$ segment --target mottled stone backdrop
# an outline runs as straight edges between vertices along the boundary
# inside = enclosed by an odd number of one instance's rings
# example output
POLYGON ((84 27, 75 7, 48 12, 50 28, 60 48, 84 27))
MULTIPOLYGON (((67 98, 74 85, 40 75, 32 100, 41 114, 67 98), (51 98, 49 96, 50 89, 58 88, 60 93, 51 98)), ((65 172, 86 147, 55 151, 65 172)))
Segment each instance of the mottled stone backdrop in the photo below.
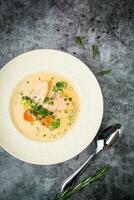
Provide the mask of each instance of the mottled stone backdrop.
MULTIPOLYGON (((1 68, 12 58, 24 52, 29 51, 34 49, 47 48, 62 50, 76 56, 86 63, 96 76, 102 89, 105 104, 104 119, 103 117, 102 128, 116 122, 121 122, 124 127, 124 134, 120 142, 116 148, 107 152, 101 153, 95 161, 91 164, 83 175, 82 178, 92 174, 103 164, 108 164, 112 167, 109 173, 103 180, 85 189, 80 193, 72 197, 72 200, 134 200, 134 1, 132 0, 0 0, 0 66, 1 68), (92 46, 94 43, 98 45, 100 50, 100 55, 95 59, 93 59, 92 50, 92 46), (75 36, 81 36, 85 49, 80 48, 75 42, 75 36), (98 75, 98 72, 105 68, 113 70, 110 74, 102 76, 98 75)), ((64 163, 52 166, 36 166, 25 163, 14 158, 7 153, 1 148, 0 151, 0 200, 43 200, 54 199, 60 188, 62 181, 80 165, 93 151, 95 146, 94 141, 88 148, 75 158, 64 163)), ((1 90, 0 95, 3 95, 1 90)))

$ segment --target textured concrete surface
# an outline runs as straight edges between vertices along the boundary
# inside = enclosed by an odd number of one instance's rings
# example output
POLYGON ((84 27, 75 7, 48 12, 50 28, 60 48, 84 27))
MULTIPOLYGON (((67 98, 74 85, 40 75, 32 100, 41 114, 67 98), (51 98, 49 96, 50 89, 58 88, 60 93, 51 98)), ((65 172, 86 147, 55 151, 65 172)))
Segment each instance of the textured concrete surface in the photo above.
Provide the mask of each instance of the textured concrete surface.
MULTIPOLYGON (((134 200, 134 107, 134 0, 74 0, 29 0, 0 0, 0 68, 11 59, 19 54, 33 49, 44 48, 51 48, 65 51, 79 58, 88 65, 97 77, 103 92, 105 104, 104 118, 102 123, 102 127, 106 126, 115 122, 121 122, 124 126, 124 134, 119 144, 115 149, 102 153, 90 166, 83 175, 84 177, 95 172, 102 164, 108 164, 112 167, 109 173, 102 182, 99 182, 87 188, 79 194, 72 197, 72 200, 127 200, 134 200), (100 55, 95 61, 92 56, 92 43, 98 44, 100 48, 100 55), (77 35, 81 36, 85 46, 85 50, 76 45, 74 39, 77 35), (104 68, 110 68, 113 73, 101 77, 96 74, 104 68)), ((0 200, 41 200, 54 199, 54 197, 59 190, 61 182, 81 164, 93 151, 95 147, 94 141, 88 148, 75 158, 64 163, 52 166, 35 166, 20 161, 12 157, 1 148, 0 151, 0 200)))

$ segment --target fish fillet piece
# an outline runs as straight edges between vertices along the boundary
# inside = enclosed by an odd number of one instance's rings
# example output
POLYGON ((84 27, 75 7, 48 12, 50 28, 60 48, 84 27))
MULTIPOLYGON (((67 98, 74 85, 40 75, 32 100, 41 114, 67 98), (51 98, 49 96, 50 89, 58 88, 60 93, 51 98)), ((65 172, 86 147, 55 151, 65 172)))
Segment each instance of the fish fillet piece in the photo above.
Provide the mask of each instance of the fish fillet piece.
POLYGON ((54 103, 53 105, 49 105, 47 104, 43 105, 44 107, 51 111, 60 110, 61 111, 67 109, 67 102, 63 100, 65 99, 59 95, 61 94, 57 93, 54 97, 54 101, 53 99, 54 103))
POLYGON ((35 85, 33 96, 37 98, 35 99, 40 102, 43 102, 44 98, 47 96, 48 90, 48 83, 46 82, 40 82, 42 83, 37 83, 39 84, 35 85))

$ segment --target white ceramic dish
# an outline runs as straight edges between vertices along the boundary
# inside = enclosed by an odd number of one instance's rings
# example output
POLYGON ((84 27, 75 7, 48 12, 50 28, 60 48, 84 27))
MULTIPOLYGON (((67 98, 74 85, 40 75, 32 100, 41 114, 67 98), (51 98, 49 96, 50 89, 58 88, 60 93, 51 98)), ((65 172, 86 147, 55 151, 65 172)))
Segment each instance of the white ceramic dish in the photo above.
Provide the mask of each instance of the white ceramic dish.
POLYGON ((103 100, 101 90, 97 81, 93 73, 89 70, 87 66, 78 59, 66 53, 60 51, 54 50, 49 50, 36 50, 25 53, 18 56, 6 64, 2 69, 0 73, 0 84, 1 88, 0 107, 0 143, 3 148, 12 155, 17 158, 26 162, 34 164, 46 165, 50 164, 54 164, 62 162, 72 158, 78 154, 83 150, 91 143, 95 136, 100 126, 103 114, 103 100), (80 98, 80 114, 75 125, 67 135, 58 140, 49 143, 35 141, 28 138, 24 136, 16 129, 11 119, 9 111, 9 105, 10 97, 16 85, 28 75, 38 72, 46 72, 44 71, 56 72, 64 76, 73 83, 75 87, 80 98))

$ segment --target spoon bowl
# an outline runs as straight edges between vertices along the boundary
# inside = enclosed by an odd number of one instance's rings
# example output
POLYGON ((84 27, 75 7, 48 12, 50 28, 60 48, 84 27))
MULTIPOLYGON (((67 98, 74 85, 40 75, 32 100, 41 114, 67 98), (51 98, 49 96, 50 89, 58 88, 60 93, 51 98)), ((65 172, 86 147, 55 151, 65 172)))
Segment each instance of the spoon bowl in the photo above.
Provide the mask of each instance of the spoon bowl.
POLYGON ((97 147, 98 146, 98 142, 101 143, 98 141, 103 140, 104 144, 103 142, 105 148, 109 148, 113 147, 118 143, 121 136, 121 131, 122 127, 120 123, 119 123, 112 125, 107 128, 102 132, 98 135, 96 143, 97 143, 97 147))

